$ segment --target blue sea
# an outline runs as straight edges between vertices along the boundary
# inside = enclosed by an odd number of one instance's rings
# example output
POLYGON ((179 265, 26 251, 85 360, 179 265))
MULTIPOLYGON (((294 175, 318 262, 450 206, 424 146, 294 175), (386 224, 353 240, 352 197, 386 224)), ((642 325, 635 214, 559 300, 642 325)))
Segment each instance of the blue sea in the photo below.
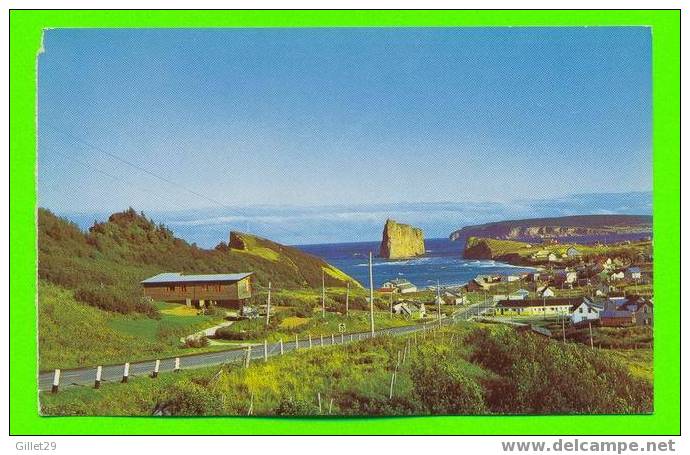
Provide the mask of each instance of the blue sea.
POLYGON ((512 274, 534 270, 526 267, 519 267, 491 260, 467 260, 462 258, 464 242, 452 241, 446 238, 425 239, 426 256, 403 260, 386 260, 377 256, 380 242, 366 242, 306 245, 296 246, 301 250, 322 258, 354 278, 364 285, 368 287, 368 257, 370 250, 373 254, 373 277, 375 287, 379 287, 382 283, 394 278, 405 278, 420 288, 435 286, 437 279, 443 287, 461 286, 479 274, 512 274))

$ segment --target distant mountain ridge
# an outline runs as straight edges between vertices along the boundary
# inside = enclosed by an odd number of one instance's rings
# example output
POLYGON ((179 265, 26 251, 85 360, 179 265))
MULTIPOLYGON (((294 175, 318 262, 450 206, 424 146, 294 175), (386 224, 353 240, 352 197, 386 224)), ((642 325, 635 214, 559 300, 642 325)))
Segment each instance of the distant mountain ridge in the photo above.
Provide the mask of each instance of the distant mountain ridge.
POLYGON ((567 237, 574 236, 604 235, 611 234, 650 233, 652 229, 652 216, 648 215, 578 215, 572 216, 510 220, 467 226, 455 231, 450 234, 449 238, 454 241, 472 237, 482 237, 512 240, 567 237))

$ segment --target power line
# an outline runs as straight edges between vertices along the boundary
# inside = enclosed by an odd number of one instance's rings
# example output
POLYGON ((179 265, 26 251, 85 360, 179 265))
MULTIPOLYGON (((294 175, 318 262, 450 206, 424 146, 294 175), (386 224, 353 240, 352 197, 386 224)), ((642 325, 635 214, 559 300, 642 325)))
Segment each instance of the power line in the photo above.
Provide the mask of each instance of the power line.
POLYGON ((42 121, 43 124, 49 128, 71 139, 120 162, 136 169, 173 186, 221 207, 228 208, 225 204, 206 196, 178 183, 151 171, 143 167, 118 156, 99 147, 71 133, 55 127, 48 122, 42 121))
POLYGON ((120 178, 98 168, 92 165, 88 164, 69 155, 61 152, 57 150, 52 151, 56 153, 67 159, 72 161, 85 167, 93 171, 97 172, 110 178, 114 180, 118 181, 138 190, 149 193, 159 196, 163 196, 162 194, 158 194, 156 191, 134 185, 120 178))

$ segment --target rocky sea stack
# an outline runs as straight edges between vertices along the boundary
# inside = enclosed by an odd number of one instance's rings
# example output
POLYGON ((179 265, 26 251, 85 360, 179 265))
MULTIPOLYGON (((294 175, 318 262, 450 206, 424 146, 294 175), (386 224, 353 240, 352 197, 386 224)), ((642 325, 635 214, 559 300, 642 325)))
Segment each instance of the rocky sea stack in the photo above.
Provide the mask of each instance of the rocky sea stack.
POLYGON ((422 229, 404 224, 399 224, 394 220, 388 219, 384 227, 380 251, 380 256, 384 258, 393 259, 400 259, 423 255, 425 254, 424 238, 422 229))

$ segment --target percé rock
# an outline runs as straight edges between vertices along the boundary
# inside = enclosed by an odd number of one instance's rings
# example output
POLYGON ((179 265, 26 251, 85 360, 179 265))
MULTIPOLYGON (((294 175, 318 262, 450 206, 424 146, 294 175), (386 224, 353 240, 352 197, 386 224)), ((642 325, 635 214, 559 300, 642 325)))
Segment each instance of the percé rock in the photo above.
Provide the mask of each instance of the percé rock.
POLYGON ((380 256, 384 258, 395 259, 408 258, 425 254, 425 249, 423 233, 422 229, 405 224, 398 224, 395 220, 389 219, 385 222, 380 250, 380 256))

